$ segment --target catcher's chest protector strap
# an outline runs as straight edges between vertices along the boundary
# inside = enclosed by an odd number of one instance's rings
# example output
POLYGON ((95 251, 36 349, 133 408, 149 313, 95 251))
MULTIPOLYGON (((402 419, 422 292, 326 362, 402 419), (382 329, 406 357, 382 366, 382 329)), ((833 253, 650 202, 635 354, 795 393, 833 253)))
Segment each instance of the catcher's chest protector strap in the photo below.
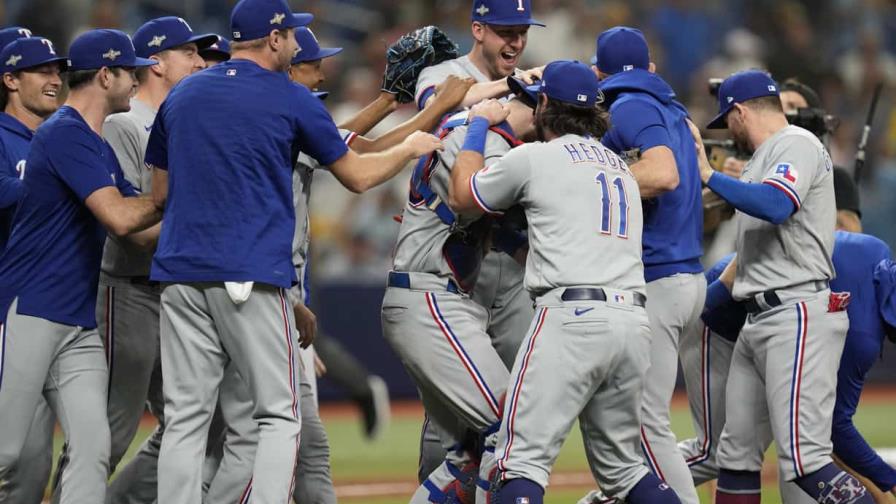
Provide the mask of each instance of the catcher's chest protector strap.
MULTIPOLYGON (((420 159, 414 169, 411 180, 409 198, 410 203, 416 207, 423 205, 437 214, 441 221, 450 227, 456 222, 456 216, 450 208, 432 189, 430 185, 431 172, 438 160, 434 152, 428 156, 420 159)), ((466 124, 467 116, 449 119, 438 129, 438 138, 443 139, 456 128, 466 124)), ((492 131, 498 134, 507 141, 511 148, 522 144, 523 142, 514 137, 509 131, 509 127, 506 122, 489 128, 492 131)))

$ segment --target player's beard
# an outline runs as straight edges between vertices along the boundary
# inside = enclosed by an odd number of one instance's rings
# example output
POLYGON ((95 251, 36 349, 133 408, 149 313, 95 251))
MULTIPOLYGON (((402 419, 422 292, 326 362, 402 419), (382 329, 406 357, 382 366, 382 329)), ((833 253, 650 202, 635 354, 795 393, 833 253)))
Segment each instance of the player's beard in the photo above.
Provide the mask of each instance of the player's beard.
POLYGON ((535 115, 534 120, 535 132, 536 140, 542 142, 546 141, 545 129, 542 123, 542 119, 541 106, 539 105, 536 109, 534 113, 535 115))
POLYGON ((737 151, 748 154, 752 154, 754 150, 750 142, 745 129, 739 126, 730 129, 730 133, 734 142, 737 151))

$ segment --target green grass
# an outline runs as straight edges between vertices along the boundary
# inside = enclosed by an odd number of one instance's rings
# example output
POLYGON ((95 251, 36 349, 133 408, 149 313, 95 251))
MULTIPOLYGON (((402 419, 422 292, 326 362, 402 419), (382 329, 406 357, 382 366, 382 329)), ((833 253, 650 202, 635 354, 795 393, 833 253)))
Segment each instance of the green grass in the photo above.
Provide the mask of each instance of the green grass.
MULTIPOLYGON (((416 475, 419 436, 422 413, 420 417, 413 415, 399 415, 394 418, 390 427, 378 440, 371 442, 364 441, 358 420, 344 415, 325 416, 324 421, 330 438, 333 476, 337 487, 341 484, 366 482, 379 483, 393 481, 413 481, 416 475)), ((856 425, 874 447, 896 447, 896 429, 893 429, 892 420, 896 415, 896 401, 878 402, 861 405, 856 418, 856 425)), ((554 468, 558 472, 588 472, 579 431, 575 426, 566 442, 554 468)), ((545 502, 553 504, 567 504, 576 502, 589 488, 585 486, 578 488, 568 487, 548 488, 545 502)), ((673 410, 672 427, 680 439, 692 436, 694 431, 686 408, 677 408, 673 410)), ((406 503, 410 495, 399 497, 341 499, 346 502, 364 502, 368 504, 393 504, 406 503)), ((766 484, 763 489, 763 502, 767 504, 778 504, 780 499, 776 485, 766 484)), ((145 437, 152 433, 150 428, 141 428, 138 435, 125 459, 129 459, 145 437)), ((700 488, 701 501, 705 503, 711 502, 710 491, 700 488)), ((767 464, 773 464, 774 448, 767 457, 767 464)))

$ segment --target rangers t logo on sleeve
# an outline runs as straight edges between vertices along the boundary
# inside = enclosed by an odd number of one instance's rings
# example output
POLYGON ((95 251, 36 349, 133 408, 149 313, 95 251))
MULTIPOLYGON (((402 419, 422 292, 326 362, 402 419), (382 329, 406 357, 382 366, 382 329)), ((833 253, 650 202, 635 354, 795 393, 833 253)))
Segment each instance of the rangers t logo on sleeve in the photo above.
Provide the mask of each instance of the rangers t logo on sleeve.
POLYGON ((797 181, 798 173, 796 169, 792 165, 788 163, 781 163, 776 166, 774 173, 774 175, 780 175, 786 180, 790 182, 795 184, 797 181))

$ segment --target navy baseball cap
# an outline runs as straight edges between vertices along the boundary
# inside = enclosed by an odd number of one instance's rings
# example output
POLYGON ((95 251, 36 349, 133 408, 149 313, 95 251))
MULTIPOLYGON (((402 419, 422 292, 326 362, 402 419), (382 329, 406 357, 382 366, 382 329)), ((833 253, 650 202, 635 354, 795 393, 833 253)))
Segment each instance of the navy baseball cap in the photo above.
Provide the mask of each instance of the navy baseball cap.
POLYGON ((648 70, 650 61, 647 42, 642 32, 638 29, 622 26, 617 26, 603 32, 597 37, 596 46, 596 65, 601 72, 612 75, 621 72, 636 69, 648 70))
POLYGON ((195 43, 199 49, 207 48, 217 41, 217 36, 213 34, 195 35, 187 22, 182 18, 174 16, 167 16, 151 20, 142 25, 133 35, 133 42, 137 56, 147 58, 162 51, 190 43, 195 43))
POLYGON ((708 129, 727 129, 726 116, 736 103, 741 103, 753 99, 766 96, 778 96, 779 92, 777 84, 768 73, 760 70, 748 70, 735 73, 724 80, 718 89, 719 113, 707 126, 708 129))
POLYGON ((56 53, 50 40, 40 37, 29 37, 15 40, 6 45, 0 53, 0 74, 18 71, 50 63, 59 63, 63 72, 68 66, 67 58, 60 56, 56 53))
POLYGON ((22 38, 27 38, 32 36, 32 33, 29 29, 18 26, 12 26, 0 30, 0 50, 13 41, 22 38))
POLYGON ((228 40, 219 35, 215 35, 216 41, 212 44, 204 49, 200 49, 200 55, 204 58, 209 56, 216 55, 225 61, 230 59, 230 44, 228 40))
POLYGON ((551 99, 567 103, 578 107, 589 108, 603 102, 605 98, 599 88, 599 80, 590 67, 578 61, 570 60, 559 60, 549 63, 545 68, 541 80, 537 83, 524 87, 521 91, 528 95, 529 99, 537 103, 539 94, 545 94, 551 99))
POLYGON ((312 21, 313 15, 306 13, 292 13, 285 0, 240 0, 233 9, 231 15, 231 26, 233 41, 244 41, 253 40, 265 37, 274 29, 284 30, 301 26, 305 26, 312 21))
POLYGON ((68 59, 69 69, 73 71, 99 69, 103 67, 138 67, 155 65, 156 61, 148 59, 137 57, 132 41, 128 35, 118 30, 106 29, 97 29, 85 32, 74 40, 70 46, 68 59))
POLYGON ((298 53, 293 58, 291 63, 296 64, 304 62, 313 61, 329 57, 342 52, 344 48, 321 48, 313 32, 308 27, 300 27, 295 30, 295 36, 299 49, 298 53))
POLYGON ((472 8, 472 21, 486 24, 497 25, 529 25, 546 26, 542 23, 532 18, 531 0, 474 0, 472 8))

